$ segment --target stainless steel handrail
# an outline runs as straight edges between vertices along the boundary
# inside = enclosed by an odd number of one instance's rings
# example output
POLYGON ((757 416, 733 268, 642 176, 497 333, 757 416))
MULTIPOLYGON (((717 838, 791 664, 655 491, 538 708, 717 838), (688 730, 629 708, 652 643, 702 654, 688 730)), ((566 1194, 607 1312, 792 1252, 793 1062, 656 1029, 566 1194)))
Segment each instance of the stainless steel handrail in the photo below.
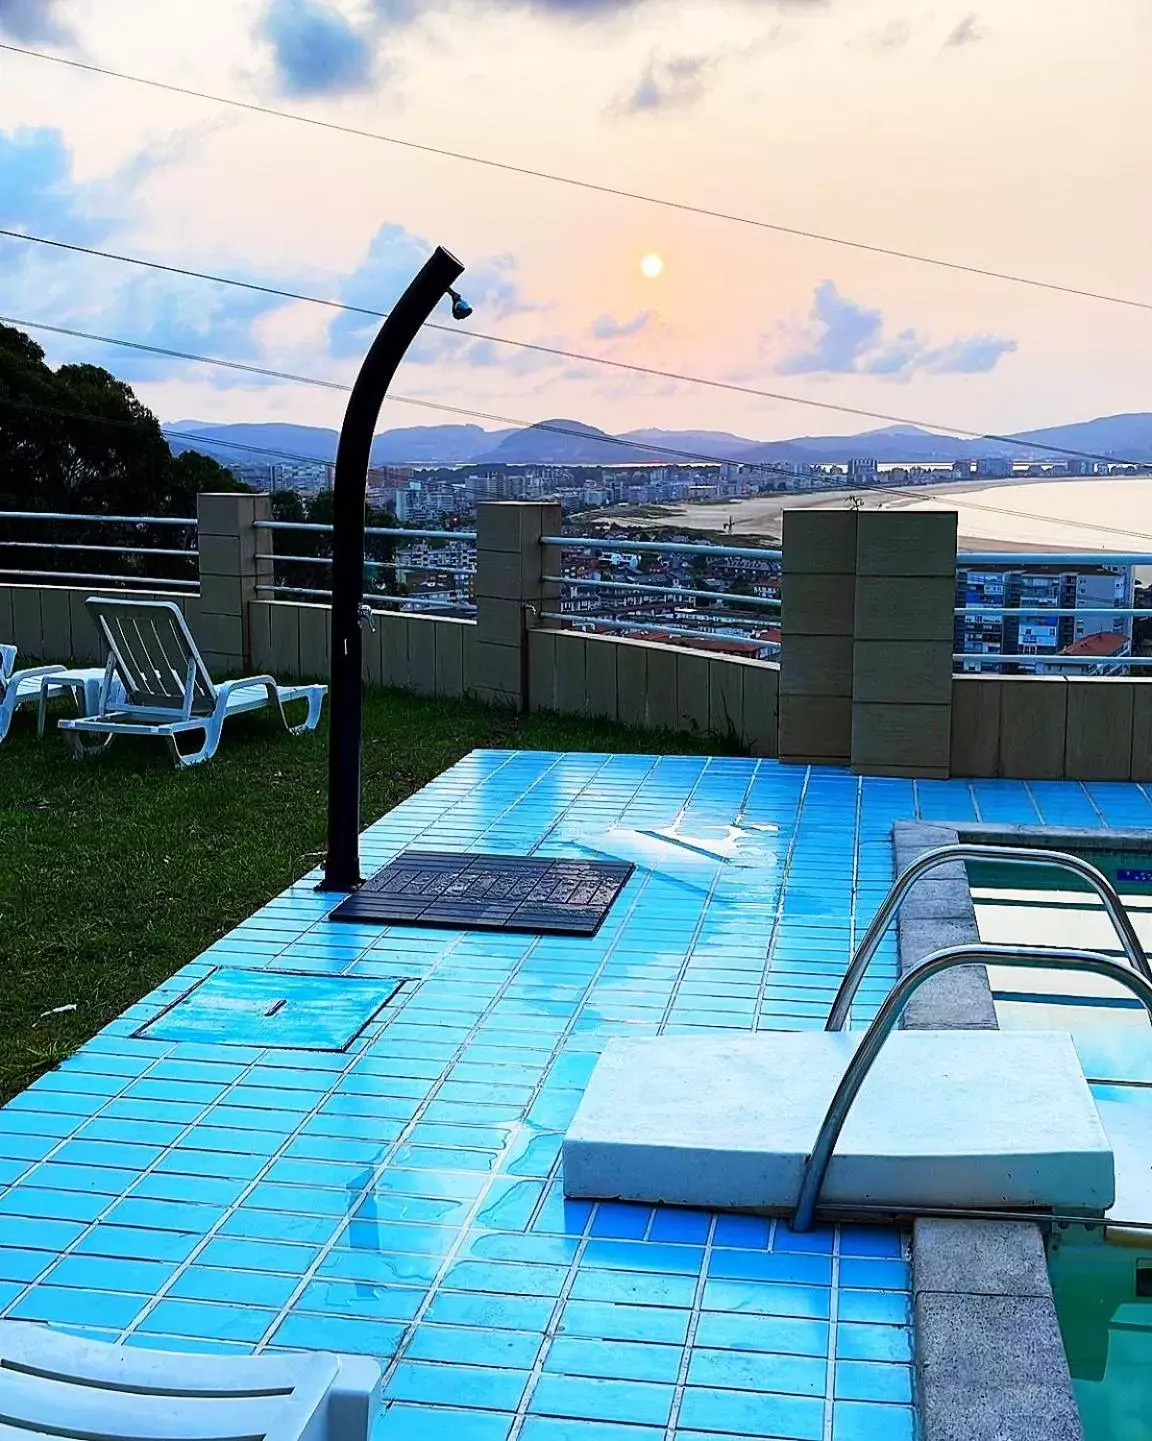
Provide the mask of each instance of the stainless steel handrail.
POLYGON ((831 1100, 803 1174, 792 1229, 801 1232, 810 1229, 830 1160, 852 1105, 874 1061, 911 996, 925 982, 941 972, 963 965, 995 963, 1006 967, 1084 971, 1105 976, 1134 993, 1152 1017, 1152 984, 1131 968, 1096 953, 1071 949, 1015 947, 979 944, 953 947, 933 953, 898 979, 857 1047, 831 1100))
POLYGON ((1139 938, 1116 890, 1102 873, 1088 862, 1066 853, 1039 849, 961 843, 927 851, 910 864, 894 883, 856 950, 833 1002, 825 1029, 831 1031, 843 1030, 860 983, 891 920, 914 883, 928 872, 948 863, 972 860, 993 860, 1034 867, 1049 867, 1071 871, 1087 881, 1100 898, 1133 968, 1148 982, 1152 984, 1152 969, 1139 938))

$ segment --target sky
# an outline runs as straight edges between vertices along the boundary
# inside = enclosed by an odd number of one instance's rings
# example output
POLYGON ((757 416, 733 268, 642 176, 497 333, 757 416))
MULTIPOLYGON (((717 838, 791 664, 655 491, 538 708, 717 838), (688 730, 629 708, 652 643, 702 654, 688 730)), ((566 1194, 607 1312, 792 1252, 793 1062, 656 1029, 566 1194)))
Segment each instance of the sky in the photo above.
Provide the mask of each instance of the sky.
MULTIPOLYGON (((472 321, 420 339, 394 383, 394 394, 526 422, 571 417, 619 433, 637 428, 726 430, 758 439, 858 431, 870 422, 801 403, 858 407, 956 429, 1008 431, 1152 408, 1146 377, 1152 314, 811 240, 413 150, 0 51, 0 226, 385 311, 438 243, 460 256, 472 321), (772 400, 497 345, 476 332, 796 397, 772 400), (655 279, 640 268, 651 254, 665 262, 655 279)), ((315 119, 721 212, 1152 303, 1152 130, 1142 114, 1152 16, 1147 0, 995 0, 704 0, 162 0, 0 0, 0 41, 315 119)), ((350 382, 375 330, 368 318, 0 238, 0 314, 337 381, 350 382)), ((81 358, 113 369, 166 421, 281 421, 338 427, 346 401, 341 393, 36 333, 52 364, 81 358)), ((381 428, 463 420, 389 399, 381 428)))

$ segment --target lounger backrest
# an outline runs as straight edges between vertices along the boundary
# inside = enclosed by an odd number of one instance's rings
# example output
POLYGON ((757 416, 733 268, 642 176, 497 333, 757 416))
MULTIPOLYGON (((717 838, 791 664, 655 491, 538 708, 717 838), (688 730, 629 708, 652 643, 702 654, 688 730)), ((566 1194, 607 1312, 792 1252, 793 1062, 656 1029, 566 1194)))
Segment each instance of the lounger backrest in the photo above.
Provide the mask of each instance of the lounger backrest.
POLYGON ((9 644, 0 644, 0 694, 2 694, 7 683, 14 671, 17 652, 17 647, 9 644))
POLYGON ((0 1321, 0 1436, 87 1438, 93 1441, 233 1441, 239 1437, 262 1441, 336 1441, 337 1433, 325 1424, 326 1398, 341 1374, 340 1359, 323 1353, 290 1356, 208 1356, 155 1352, 77 1338, 29 1323, 0 1321))
POLYGON ((211 713, 216 704, 216 690, 181 611, 174 602, 123 597, 90 597, 86 602, 106 640, 128 699, 118 710, 170 711, 180 717, 211 713))

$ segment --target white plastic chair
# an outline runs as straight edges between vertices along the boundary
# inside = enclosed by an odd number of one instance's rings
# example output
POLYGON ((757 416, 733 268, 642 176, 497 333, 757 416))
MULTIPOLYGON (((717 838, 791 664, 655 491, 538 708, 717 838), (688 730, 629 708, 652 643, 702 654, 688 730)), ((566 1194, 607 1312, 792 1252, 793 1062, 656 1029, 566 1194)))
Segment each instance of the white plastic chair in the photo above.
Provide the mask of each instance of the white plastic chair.
POLYGON ((323 685, 279 686, 273 677, 264 675, 214 684, 180 610, 174 602, 126 597, 89 597, 86 603, 106 640, 110 654, 96 714, 58 722, 78 755, 92 754, 104 749, 118 735, 139 735, 165 738, 176 767, 192 766, 212 757, 218 746, 225 718, 274 704, 288 732, 295 734, 316 729, 326 689, 323 685), (184 755, 177 746, 178 735, 202 730, 205 739, 200 749, 184 755), (307 717, 298 725, 290 724, 284 708, 297 700, 307 704, 307 717), (115 678, 123 684, 125 698, 115 698, 115 678), (85 744, 82 735, 101 736, 95 744, 85 744))
POLYGON ((0 1438, 46 1441, 50 1438, 82 1438, 86 1441, 293 1441, 366 1441, 381 1400, 381 1369, 373 1359, 318 1353, 247 1356, 219 1356, 152 1351, 78 1338, 32 1323, 0 1321, 0 1438))
POLYGON ((39 704, 41 693, 41 682, 43 677, 63 671, 67 668, 61 664, 28 668, 18 671, 14 668, 18 648, 8 644, 0 644, 0 742, 7 734, 16 710, 22 704, 39 704))

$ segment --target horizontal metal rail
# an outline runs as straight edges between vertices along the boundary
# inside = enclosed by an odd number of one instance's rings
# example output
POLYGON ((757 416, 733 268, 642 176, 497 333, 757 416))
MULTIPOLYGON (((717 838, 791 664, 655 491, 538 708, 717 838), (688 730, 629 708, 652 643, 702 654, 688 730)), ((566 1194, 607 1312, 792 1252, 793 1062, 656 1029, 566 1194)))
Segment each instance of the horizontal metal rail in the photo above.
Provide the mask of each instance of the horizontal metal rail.
MULTIPOLYGON (((385 527, 365 527, 365 534, 415 540, 435 540, 447 543, 452 541, 475 542, 477 538, 475 531, 451 531, 419 530, 385 527)), ((332 524, 271 521, 254 521, 254 528, 273 531, 324 533, 331 534, 333 530, 332 524)))
POLYGON ((780 549, 768 549, 729 547, 698 543, 649 542, 618 539, 602 539, 583 537, 546 536, 541 539, 541 545, 580 550, 703 555, 765 561, 778 561, 783 557, 780 549))
POLYGON ((7 548, 70 552, 93 552, 123 555, 133 555, 174 557, 196 560, 199 553, 197 549, 176 549, 153 547, 134 547, 62 543, 46 541, 17 541, 2 539, 0 545, 7 548))
POLYGON ((1084 616, 1114 618, 1142 618, 1152 619, 1152 609, 1119 606, 1047 607, 1041 604, 1026 605, 1022 603, 1009 606, 993 606, 979 605, 956 607, 955 616, 970 616, 994 618, 1000 616, 1027 619, 1072 618, 1084 616))
MULTIPOLYGON (((476 574, 475 568, 463 569, 446 566, 429 565, 396 561, 381 561, 368 558, 365 562, 365 568, 421 571, 431 573, 470 577, 476 574)), ((276 554, 270 557, 261 557, 275 562, 326 565, 332 565, 332 556, 301 556, 276 554)))
POLYGON ((1097 953, 1072 949, 975 944, 950 948, 933 953, 903 975, 892 988, 858 1045, 830 1102, 812 1150, 806 1162, 792 1224, 794 1232, 809 1231, 831 1159, 853 1103, 869 1071, 912 995, 929 979, 955 967, 990 963, 1010 968, 1079 971, 1105 976, 1134 993, 1152 1018, 1152 985, 1144 975, 1097 953))
POLYGON ((1096 551, 1076 552, 1041 552, 959 552, 957 559, 958 569, 970 569, 985 565, 999 569, 1018 569, 1024 566, 1058 566, 1062 565, 1083 566, 1152 566, 1152 553, 1113 553, 1096 551))
POLYGON ((0 575, 61 581, 73 580, 165 589, 199 589, 199 581, 129 575, 113 575, 94 573, 60 572, 29 570, 16 570, 0 567, 0 575))
POLYGON ((953 663, 976 664, 991 666, 1009 664, 1039 664, 1079 666, 1117 665, 1139 668, 1152 666, 1152 656, 1115 655, 1109 656, 1077 656, 1054 652, 1041 654, 1027 653, 957 653, 953 655, 953 663))
POLYGON ((658 631, 664 635, 711 639, 721 641, 743 641, 764 646, 780 646, 780 641, 766 641, 753 636, 737 636, 704 629, 678 626, 655 618, 648 621, 630 621, 593 614, 541 612, 539 619, 576 627, 596 626, 629 631, 658 631))
MULTIPOLYGON (((475 610, 474 604, 466 600, 459 600, 404 596, 392 596, 373 592, 362 597, 364 604, 378 608, 430 607, 447 608, 455 610, 475 610)), ((266 594, 303 595, 331 600, 331 590, 295 586, 273 585, 257 585, 257 591, 266 594)))
POLYGON ((781 605, 780 598, 750 597, 735 594, 679 587, 646 585, 638 583, 594 580, 551 575, 544 575, 542 581, 582 589, 595 589, 686 598, 696 598, 708 600, 767 607, 777 607, 781 605))
POLYGON ((927 873, 944 865, 972 861, 988 861, 1028 867, 1058 869, 1073 873, 1089 884, 1099 897, 1120 939, 1122 947, 1132 968, 1152 985, 1152 968, 1131 920, 1115 888, 1097 868, 1079 857, 1062 852, 1033 848, 960 843, 929 850, 913 861, 895 881, 873 919, 853 956, 833 1002, 825 1029, 831 1031, 843 1030, 859 986, 891 921, 913 885, 927 873))
POLYGON ((0 519, 75 522, 106 524, 131 524, 195 527, 199 524, 195 518, 179 518, 148 516, 128 516, 97 514, 82 514, 33 511, 0 511, 0 519))

